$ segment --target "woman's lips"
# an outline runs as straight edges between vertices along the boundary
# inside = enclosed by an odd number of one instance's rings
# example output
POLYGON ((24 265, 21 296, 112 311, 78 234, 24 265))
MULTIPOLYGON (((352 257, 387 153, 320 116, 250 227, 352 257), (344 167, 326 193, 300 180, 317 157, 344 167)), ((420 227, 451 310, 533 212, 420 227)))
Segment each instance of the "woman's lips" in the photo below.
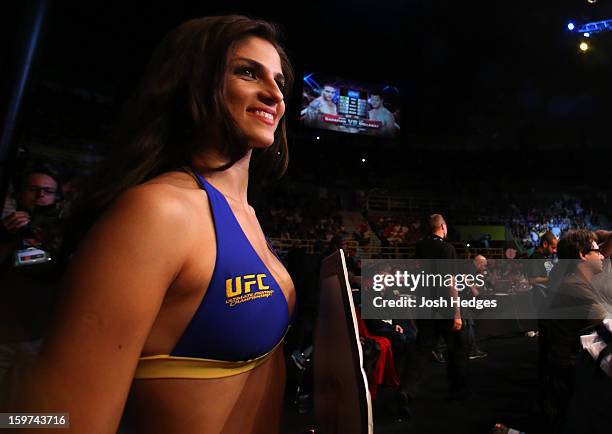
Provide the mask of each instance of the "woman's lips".
POLYGON ((250 109, 252 110, 246 110, 250 113, 256 117, 256 118, 265 123, 272 126, 274 125, 274 120, 275 116, 273 114, 266 111, 254 109, 250 109))

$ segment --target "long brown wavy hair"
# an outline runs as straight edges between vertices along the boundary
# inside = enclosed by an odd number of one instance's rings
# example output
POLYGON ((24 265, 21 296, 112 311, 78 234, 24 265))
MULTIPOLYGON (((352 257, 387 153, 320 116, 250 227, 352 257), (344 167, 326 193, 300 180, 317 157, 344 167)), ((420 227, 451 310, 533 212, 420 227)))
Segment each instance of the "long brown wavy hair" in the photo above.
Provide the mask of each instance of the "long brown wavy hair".
MULTIPOLYGON (((225 170, 246 155, 248 148, 246 138, 237 127, 226 106, 223 93, 227 55, 234 44, 248 37, 256 36, 271 42, 278 52, 286 82, 283 93, 286 100, 293 85, 294 74, 289 60, 280 43, 280 32, 277 26, 268 22, 237 15, 228 15, 193 19, 182 24, 168 34, 159 45, 148 65, 143 79, 138 89, 126 105, 116 136, 115 148, 76 209, 75 222, 80 228, 73 227, 72 242, 67 242, 67 249, 72 250, 100 213, 122 192, 131 187, 144 182, 167 171, 190 165, 194 155, 212 146, 228 158, 228 163, 218 167, 208 167, 207 170, 225 170)), ((260 158, 280 175, 285 172, 288 162, 288 148, 286 134, 286 121, 283 116, 275 133, 274 143, 261 152, 260 158)))

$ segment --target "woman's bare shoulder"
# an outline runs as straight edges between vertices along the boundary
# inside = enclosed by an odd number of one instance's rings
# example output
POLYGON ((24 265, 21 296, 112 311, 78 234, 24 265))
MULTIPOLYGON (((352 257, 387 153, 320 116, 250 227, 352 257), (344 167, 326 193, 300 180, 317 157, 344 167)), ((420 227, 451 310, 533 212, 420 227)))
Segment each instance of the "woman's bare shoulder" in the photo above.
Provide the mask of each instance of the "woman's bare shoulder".
POLYGON ((202 191, 193 177, 188 173, 180 171, 169 171, 161 174, 140 185, 140 187, 149 186, 156 186, 163 189, 164 187, 169 190, 181 191, 184 193, 202 191))
POLYGON ((143 248, 159 249, 163 251, 170 248, 182 252, 181 256, 186 257, 194 247, 196 241, 205 242, 212 225, 212 218, 206 204, 205 196, 194 181, 190 184, 188 179, 163 175, 146 183, 129 188, 120 194, 111 204, 90 230, 83 244, 101 249, 112 248, 130 252, 130 246, 139 251, 143 248))
POLYGON ((168 172, 139 185, 130 188, 119 195, 110 208, 110 214, 118 213, 127 216, 135 213, 139 220, 171 224, 185 224, 192 220, 193 215, 202 205, 205 192, 199 188, 195 182, 188 174, 179 172, 168 172))

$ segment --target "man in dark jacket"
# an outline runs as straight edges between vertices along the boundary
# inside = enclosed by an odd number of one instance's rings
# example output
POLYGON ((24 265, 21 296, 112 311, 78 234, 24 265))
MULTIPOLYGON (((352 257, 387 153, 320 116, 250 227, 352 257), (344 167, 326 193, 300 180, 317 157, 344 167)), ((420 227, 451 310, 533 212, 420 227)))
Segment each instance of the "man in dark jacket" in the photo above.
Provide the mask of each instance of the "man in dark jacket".
POLYGON ((560 260, 564 260, 563 265, 568 267, 558 286, 552 289, 552 300, 546 312, 547 318, 551 318, 547 323, 548 344, 544 368, 547 397, 545 407, 553 432, 559 432, 562 425, 573 390, 574 368, 577 356, 581 348, 580 341, 581 332, 588 326, 601 322, 608 314, 592 284, 594 276, 602 272, 604 258, 597 243, 595 234, 586 230, 572 230, 565 233, 558 246, 558 255, 560 260))
MULTIPOLYGON (((435 318, 421 319, 416 320, 417 331, 416 348, 406 358, 401 378, 399 395, 400 413, 405 417, 411 417, 411 405, 416 397, 417 390, 426 362, 431 360, 430 354, 437 344, 440 336, 445 340, 447 346, 448 358, 446 366, 449 383, 450 399, 464 398, 466 391, 466 378, 465 371, 467 355, 461 332, 462 328, 461 310, 457 307, 443 312, 438 311, 435 318)), ((418 241, 416 247, 416 259, 445 260, 453 260, 457 258, 457 254, 453 245, 445 241, 448 232, 445 220, 440 214, 432 214, 429 219, 430 231, 429 235, 418 241)), ((452 284, 450 288, 434 288, 434 295, 436 291, 442 296, 454 298, 458 297, 456 288, 452 284)), ((445 261, 428 261, 431 265, 427 271, 441 273, 440 268, 445 261)))

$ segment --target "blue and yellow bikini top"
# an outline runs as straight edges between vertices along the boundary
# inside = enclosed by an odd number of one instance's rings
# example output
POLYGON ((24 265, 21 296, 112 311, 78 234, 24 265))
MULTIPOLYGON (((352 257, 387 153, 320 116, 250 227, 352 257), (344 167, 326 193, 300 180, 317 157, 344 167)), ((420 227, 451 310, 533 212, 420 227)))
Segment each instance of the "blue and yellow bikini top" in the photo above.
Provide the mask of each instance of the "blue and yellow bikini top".
POLYGON ((201 188, 206 191, 212 212, 216 238, 216 260, 210 284, 196 312, 173 350, 170 354, 141 357, 135 375, 135 379, 152 378, 219 378, 246 372, 260 365, 275 349, 282 342, 290 321, 287 301, 280 287, 247 238, 224 196, 196 172, 195 176, 201 188))

